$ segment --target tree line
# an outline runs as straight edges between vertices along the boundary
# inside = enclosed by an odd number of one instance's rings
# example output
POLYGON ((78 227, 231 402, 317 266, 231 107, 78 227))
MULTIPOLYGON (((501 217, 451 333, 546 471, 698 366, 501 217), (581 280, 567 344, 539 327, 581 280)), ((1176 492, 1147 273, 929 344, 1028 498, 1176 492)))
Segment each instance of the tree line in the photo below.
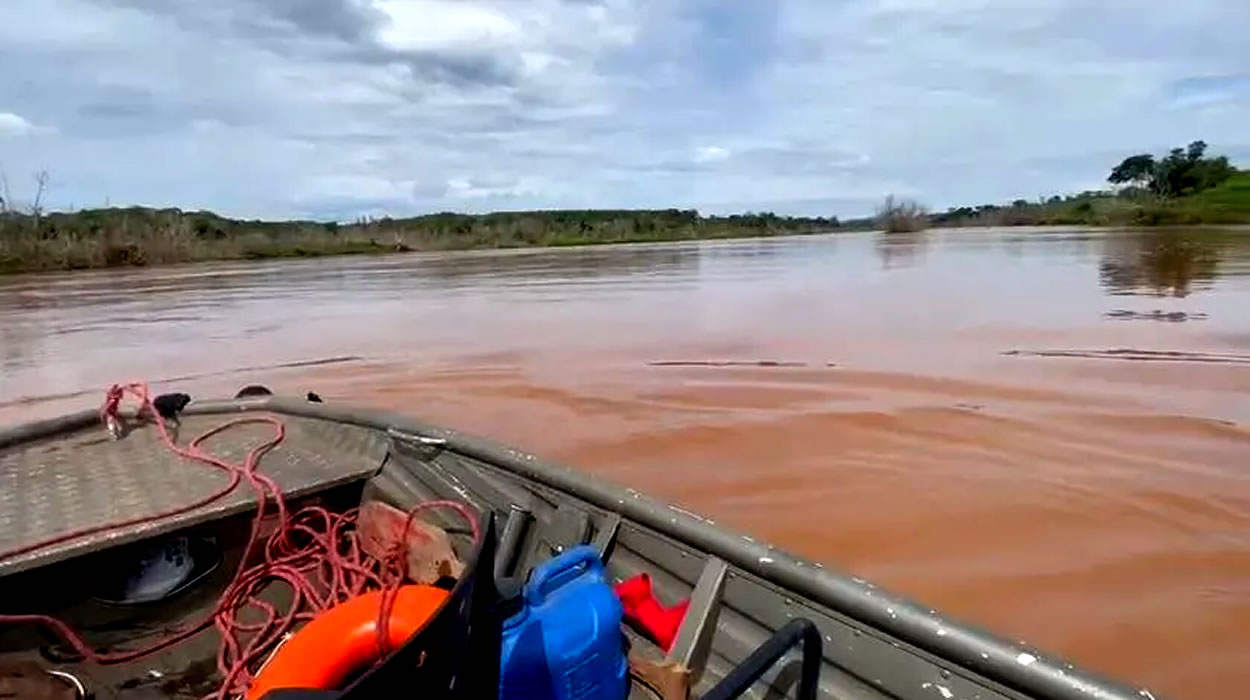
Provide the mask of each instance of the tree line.
POLYGON ((1126 185, 1147 191, 1159 197, 1177 197, 1195 194, 1216 187, 1231 178, 1236 171, 1225 155, 1212 158, 1205 157, 1208 145, 1200 139, 1192 142, 1185 148, 1173 148, 1167 155, 1157 159, 1149 153, 1138 154, 1128 157, 1113 169, 1107 179, 1112 185, 1126 185))
POLYGON ((502 212, 479 214, 444 212, 405 218, 361 218, 349 223, 302 220, 282 221, 239 220, 204 211, 136 207, 90 209, 68 212, 45 212, 38 204, 19 211, 0 200, 0 272, 76 269, 222 259, 250 259, 419 250, 445 250, 728 238, 813 233, 837 229, 837 217, 794 217, 765 212, 721 216, 701 214, 695 209, 634 210, 563 210, 502 212))
POLYGON ((1018 198, 1009 204, 988 204, 955 207, 927 216, 928 224, 936 226, 1101 225, 1250 224, 1250 172, 1238 171, 1225 156, 1208 156, 1206 141, 1196 140, 1184 147, 1177 147, 1160 156, 1144 153, 1129 156, 1112 168, 1106 179, 1111 188, 1039 198, 1036 202, 1018 198))
POLYGON ((25 207, 15 206, 6 181, 0 176, 0 272, 12 272, 156 264, 200 260, 287 257, 422 250, 550 246, 768 236, 879 228, 889 231, 914 231, 929 226, 1101 225, 1145 225, 1219 223, 1250 223, 1250 172, 1238 171, 1225 156, 1208 156, 1206 142, 1198 140, 1159 156, 1143 153, 1124 158, 1106 177, 1113 189, 997 204, 954 207, 933 214, 911 199, 887 197, 876 217, 854 218, 784 216, 764 211, 724 216, 704 215, 693 209, 631 210, 548 210, 469 214, 446 212, 403 218, 362 218, 349 223, 310 220, 268 221, 232 219, 211 212, 139 207, 90 209, 65 212, 44 211, 43 197, 49 178, 45 172, 35 176, 35 195, 25 207))

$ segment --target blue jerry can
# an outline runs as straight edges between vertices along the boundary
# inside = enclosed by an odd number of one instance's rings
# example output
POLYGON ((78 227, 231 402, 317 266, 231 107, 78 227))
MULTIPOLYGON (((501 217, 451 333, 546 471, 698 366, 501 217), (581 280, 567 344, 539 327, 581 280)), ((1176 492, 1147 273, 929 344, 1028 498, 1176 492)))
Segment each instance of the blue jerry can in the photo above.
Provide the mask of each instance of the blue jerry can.
POLYGON ((621 628, 622 607, 613 589, 606 579, 602 562, 593 546, 577 546, 533 569, 522 595, 517 595, 511 603, 512 614, 507 616, 503 625, 500 682, 500 700, 572 700, 585 698, 599 700, 624 700, 628 691, 628 667, 621 628))

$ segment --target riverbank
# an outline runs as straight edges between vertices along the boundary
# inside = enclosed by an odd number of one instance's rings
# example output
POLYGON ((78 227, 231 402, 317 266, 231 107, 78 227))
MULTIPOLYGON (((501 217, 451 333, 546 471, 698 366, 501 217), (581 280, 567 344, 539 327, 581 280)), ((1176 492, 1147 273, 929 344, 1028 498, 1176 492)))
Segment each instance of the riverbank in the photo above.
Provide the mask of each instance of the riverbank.
MULTIPOLYGON (((0 211, 0 274, 166 264, 188 262, 392 253, 397 252, 584 245, 759 237, 873 229, 881 223, 876 218, 848 219, 780 216, 769 213, 706 217, 693 210, 611 210, 507 212, 476 215, 444 213, 401 219, 384 218, 343 224, 333 222, 235 220, 208 212, 132 207, 34 215, 0 211)), ((1218 186, 1184 197, 1162 198, 1134 192, 1089 192, 1031 203, 1020 199, 1010 204, 960 207, 928 215, 925 224, 934 227, 1032 226, 1172 226, 1250 224, 1250 172, 1240 171, 1218 186)))
POLYGON ((704 217, 692 210, 506 212, 477 215, 443 213, 412 218, 364 220, 352 224, 306 221, 241 221, 210 213, 136 207, 88 210, 39 216, 12 213, 0 214, 0 274, 164 264, 193 261, 260 259, 446 250, 738 238, 823 232, 839 227, 837 218, 782 217, 770 213, 704 217))
POLYGON ((1165 226, 1250 224, 1250 172, 1240 171, 1215 187, 1187 196, 1164 198, 1138 190, 1088 192, 1064 197, 1055 196, 1038 202, 1019 200, 1009 204, 953 208, 929 216, 931 226, 971 227, 976 226, 1165 226))

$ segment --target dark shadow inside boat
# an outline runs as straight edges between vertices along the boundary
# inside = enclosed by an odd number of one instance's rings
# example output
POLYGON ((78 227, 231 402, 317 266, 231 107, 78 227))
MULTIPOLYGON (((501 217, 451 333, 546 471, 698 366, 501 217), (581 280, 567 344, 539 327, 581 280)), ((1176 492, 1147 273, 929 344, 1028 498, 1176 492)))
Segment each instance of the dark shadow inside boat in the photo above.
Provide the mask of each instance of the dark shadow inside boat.
MULTIPOLYGON (((134 556, 151 540, 97 552, 0 578, 0 598, 7 613, 52 615, 79 631, 90 646, 100 652, 116 652, 142 648, 205 619, 212 612, 237 569, 251 529, 254 512, 248 512, 201 524, 162 538, 186 536, 190 541, 212 545, 192 552, 208 558, 196 563, 212 570, 156 601, 127 604, 102 598, 100 593, 115 590, 114 582, 134 565, 134 556)), ((9 627, 0 638, 0 664, 31 660, 44 667, 70 672, 96 693, 97 700, 141 700, 145 698, 201 698, 217 691, 221 681, 217 660, 219 636, 211 625, 190 639, 134 661, 107 665, 84 662, 52 633, 38 626, 9 627)), ((339 487, 289 504, 293 508, 316 504, 338 513, 360 505, 361 483, 339 487)), ((291 603, 291 589, 284 584, 268 585, 258 597, 281 610, 291 603)))

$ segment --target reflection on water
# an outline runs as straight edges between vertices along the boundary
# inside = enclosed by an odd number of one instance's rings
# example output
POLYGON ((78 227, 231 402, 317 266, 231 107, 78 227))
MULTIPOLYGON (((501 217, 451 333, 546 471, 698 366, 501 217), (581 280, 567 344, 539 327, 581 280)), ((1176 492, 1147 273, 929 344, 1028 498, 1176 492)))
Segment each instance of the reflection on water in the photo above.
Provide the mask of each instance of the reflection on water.
POLYGON ((875 235, 875 248, 883 269, 887 270, 903 267, 910 267, 919 263, 923 257, 928 243, 928 233, 924 231, 916 232, 881 232, 875 235))
POLYGON ((229 395, 247 382, 406 412, 550 455, 924 599, 943 609, 1176 697, 1240 698, 1250 646, 1250 371, 1250 232, 1106 231, 1015 228, 826 236, 549 250, 498 251, 207 265, 0 278, 0 424, 95 406, 108 382, 142 377, 198 396, 229 395))
POLYGON ((1112 236, 1107 239, 1104 259, 1100 266, 1100 275, 1103 285, 1113 294, 1148 294, 1185 298, 1196 288, 1208 288, 1219 275, 1221 259, 1228 255, 1247 256, 1246 233, 1230 235, 1220 232, 1202 231, 1161 230, 1125 236, 1112 236))
POLYGON ((412 271, 414 275, 442 283, 471 285, 484 278, 506 278, 509 283, 536 284, 552 281, 561 283, 609 277, 649 276, 654 277, 680 275, 698 265, 700 250, 695 247, 596 246, 572 248, 554 251, 548 249, 507 251, 426 257, 412 271))
POLYGON ((1107 318, 1125 320, 1147 320, 1174 323, 1202 320, 1209 318, 1206 313, 1196 312, 1173 311, 1169 312, 1158 309, 1144 312, 1125 309, 1116 309, 1103 314, 1107 318))

